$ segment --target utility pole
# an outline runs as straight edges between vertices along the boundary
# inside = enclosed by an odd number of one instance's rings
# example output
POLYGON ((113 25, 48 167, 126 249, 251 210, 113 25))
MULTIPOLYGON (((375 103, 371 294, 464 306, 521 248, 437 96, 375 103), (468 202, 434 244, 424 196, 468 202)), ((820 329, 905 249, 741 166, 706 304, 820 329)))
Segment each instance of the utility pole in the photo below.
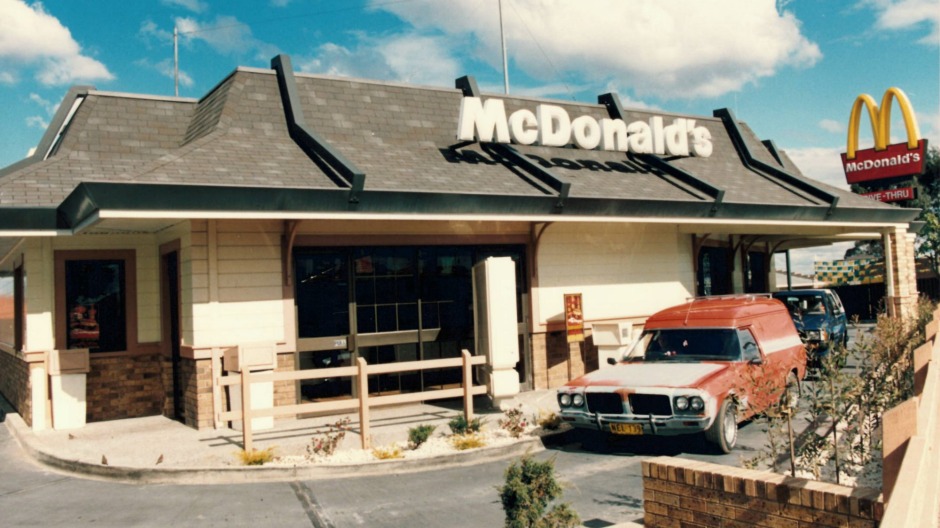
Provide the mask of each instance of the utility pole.
POLYGON ((507 95, 509 94, 508 64, 506 46, 506 42, 503 25, 502 0, 498 0, 499 9, 500 29, 502 53, 504 80, 504 88, 507 95))
POLYGON ((179 68, 178 45, 178 27, 174 26, 173 36, 174 56, 174 82, 175 96, 178 97, 179 95, 179 68))

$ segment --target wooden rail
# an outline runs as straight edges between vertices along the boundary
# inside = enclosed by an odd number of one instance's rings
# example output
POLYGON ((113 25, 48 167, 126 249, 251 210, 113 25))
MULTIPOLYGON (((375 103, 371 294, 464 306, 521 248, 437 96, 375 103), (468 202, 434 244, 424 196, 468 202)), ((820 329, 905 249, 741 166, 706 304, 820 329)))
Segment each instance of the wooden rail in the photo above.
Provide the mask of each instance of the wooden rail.
POLYGON ((899 466, 885 464, 883 479, 886 505, 881 527, 910 527, 937 526, 940 513, 940 342, 937 332, 940 327, 940 309, 926 329, 927 343, 916 350, 914 359, 915 397, 886 412, 884 418, 884 435, 885 457, 889 456, 889 446, 897 446, 903 453, 899 466), (906 425, 899 427, 888 427, 889 422, 906 425))
POLYGON ((472 366, 485 364, 486 356, 472 356, 467 350, 463 350, 460 358, 453 358, 369 365, 363 358, 358 358, 356 366, 280 372, 270 371, 253 373, 246 369, 239 373, 218 377, 217 386, 241 386, 241 400, 235 409, 218 413, 217 421, 224 422, 240 420, 242 425, 244 451, 252 451, 252 418, 291 415, 304 413, 350 411, 359 410, 361 444, 363 449, 370 448, 370 407, 459 397, 463 397, 465 418, 469 422, 473 417, 473 396, 486 393, 486 386, 472 386, 472 366), (266 382, 320 379, 337 377, 355 377, 355 397, 334 401, 275 406, 267 409, 251 409, 251 384, 266 382), (426 390, 420 392, 370 397, 368 389, 368 375, 396 373, 453 367, 462 367, 462 382, 460 388, 426 390))

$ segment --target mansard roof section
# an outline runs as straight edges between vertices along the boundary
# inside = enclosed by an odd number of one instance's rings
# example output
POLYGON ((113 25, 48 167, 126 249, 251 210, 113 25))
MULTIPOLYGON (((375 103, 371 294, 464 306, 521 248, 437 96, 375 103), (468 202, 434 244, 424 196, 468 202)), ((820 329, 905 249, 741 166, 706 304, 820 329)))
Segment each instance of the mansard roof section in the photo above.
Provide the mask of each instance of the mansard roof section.
POLYGON ((139 167, 177 150, 187 127, 195 101, 190 99, 144 96, 89 90, 78 100, 64 100, 58 112, 68 109, 69 117, 60 123, 52 123, 31 162, 15 164, 0 172, 0 205, 56 206, 79 184, 85 181, 108 181, 137 171, 139 167), (51 135, 56 137, 45 147, 45 138, 51 135))

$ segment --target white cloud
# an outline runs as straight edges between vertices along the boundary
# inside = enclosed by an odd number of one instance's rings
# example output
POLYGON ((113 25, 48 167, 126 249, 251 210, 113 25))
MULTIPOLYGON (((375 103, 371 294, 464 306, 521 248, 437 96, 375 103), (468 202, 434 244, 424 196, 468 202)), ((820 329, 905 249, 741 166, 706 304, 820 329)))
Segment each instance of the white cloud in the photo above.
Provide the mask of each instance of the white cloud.
POLYGON ((36 128, 44 130, 49 126, 48 122, 44 118, 40 116, 31 116, 27 117, 25 121, 28 128, 36 128))
POLYGON ((55 113, 57 106, 56 104, 47 100, 43 98, 38 94, 34 93, 30 93, 29 98, 30 101, 38 105, 45 110, 47 114, 51 115, 55 113))
MULTIPOLYGON (((210 22, 203 23, 191 18, 186 17, 176 18, 175 23, 180 35, 180 43, 189 44, 196 41, 202 41, 218 53, 230 55, 254 54, 257 58, 266 59, 277 54, 279 50, 276 46, 260 41, 254 37, 249 26, 234 16, 218 16, 210 22)), ((161 36, 172 33, 157 30, 153 28, 150 33, 161 36)))
MULTIPOLYGON (((0 25, 3 29, 0 33, 0 62, 12 62, 38 68, 35 77, 44 84, 57 85, 83 81, 110 80, 114 78, 105 65, 95 59, 82 54, 81 47, 72 37, 70 31, 53 16, 45 12, 42 4, 37 2, 31 5, 19 0, 0 0, 0 25)), ((8 72, 0 72, 0 77, 12 82, 16 79, 8 72)))
POLYGON ((929 34, 919 40, 922 44, 935 45, 940 44, 940 0, 868 0, 864 3, 869 5, 877 12, 876 29, 891 30, 911 30, 921 28, 926 26, 929 30, 929 34))
POLYGON ((818 122, 819 127, 826 131, 834 133, 841 133, 845 132, 845 127, 841 121, 830 119, 823 119, 818 122))
POLYGON ((196 13, 200 13, 205 11, 208 9, 208 5, 204 2, 197 0, 162 0, 162 3, 166 5, 182 7, 183 8, 196 13))
MULTIPOLYGON (((160 75, 169 79, 174 79, 174 72, 173 61, 170 59, 165 59, 154 64, 147 59, 141 59, 134 62, 135 65, 158 72, 160 75)), ((194 83, 193 78, 182 68, 179 72, 179 82, 182 87, 191 87, 194 83)))
POLYGON ((313 57, 297 60, 297 66, 300 71, 344 76, 378 78, 418 84, 449 85, 460 75, 460 66, 457 60, 449 54, 446 44, 442 38, 409 34, 396 35, 389 37, 371 37, 361 33, 358 37, 359 44, 352 49, 330 43, 319 46, 313 57))
MULTIPOLYGON (((782 68, 812 66, 822 57, 818 46, 802 36, 799 22, 791 12, 778 12, 773 0, 713 0, 709 2, 661 2, 657 0, 589 0, 582 2, 531 0, 514 0, 503 5, 506 40, 511 62, 530 76, 542 80, 570 77, 593 83, 610 83, 633 90, 640 96, 655 95, 668 98, 693 98, 719 96, 774 74, 782 68)), ((501 57, 498 12, 494 4, 484 10, 478 0, 425 3, 387 3, 373 0, 372 7, 392 12, 425 34, 443 34, 452 55, 471 55, 500 69, 501 57)))
POLYGON ((805 176, 832 186, 847 190, 850 188, 845 180, 845 175, 841 160, 841 154, 845 147, 828 148, 814 147, 812 148, 784 149, 787 154, 805 176))

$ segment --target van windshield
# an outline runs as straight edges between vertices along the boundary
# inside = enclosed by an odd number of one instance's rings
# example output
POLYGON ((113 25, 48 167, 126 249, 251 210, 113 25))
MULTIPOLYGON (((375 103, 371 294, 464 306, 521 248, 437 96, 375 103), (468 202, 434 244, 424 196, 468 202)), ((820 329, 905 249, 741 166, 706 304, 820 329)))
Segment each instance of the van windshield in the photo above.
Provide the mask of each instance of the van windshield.
POLYGON ((734 361, 742 359, 741 348, 737 331, 733 329, 661 329, 645 331, 624 359, 630 362, 688 362, 711 361, 734 361))

